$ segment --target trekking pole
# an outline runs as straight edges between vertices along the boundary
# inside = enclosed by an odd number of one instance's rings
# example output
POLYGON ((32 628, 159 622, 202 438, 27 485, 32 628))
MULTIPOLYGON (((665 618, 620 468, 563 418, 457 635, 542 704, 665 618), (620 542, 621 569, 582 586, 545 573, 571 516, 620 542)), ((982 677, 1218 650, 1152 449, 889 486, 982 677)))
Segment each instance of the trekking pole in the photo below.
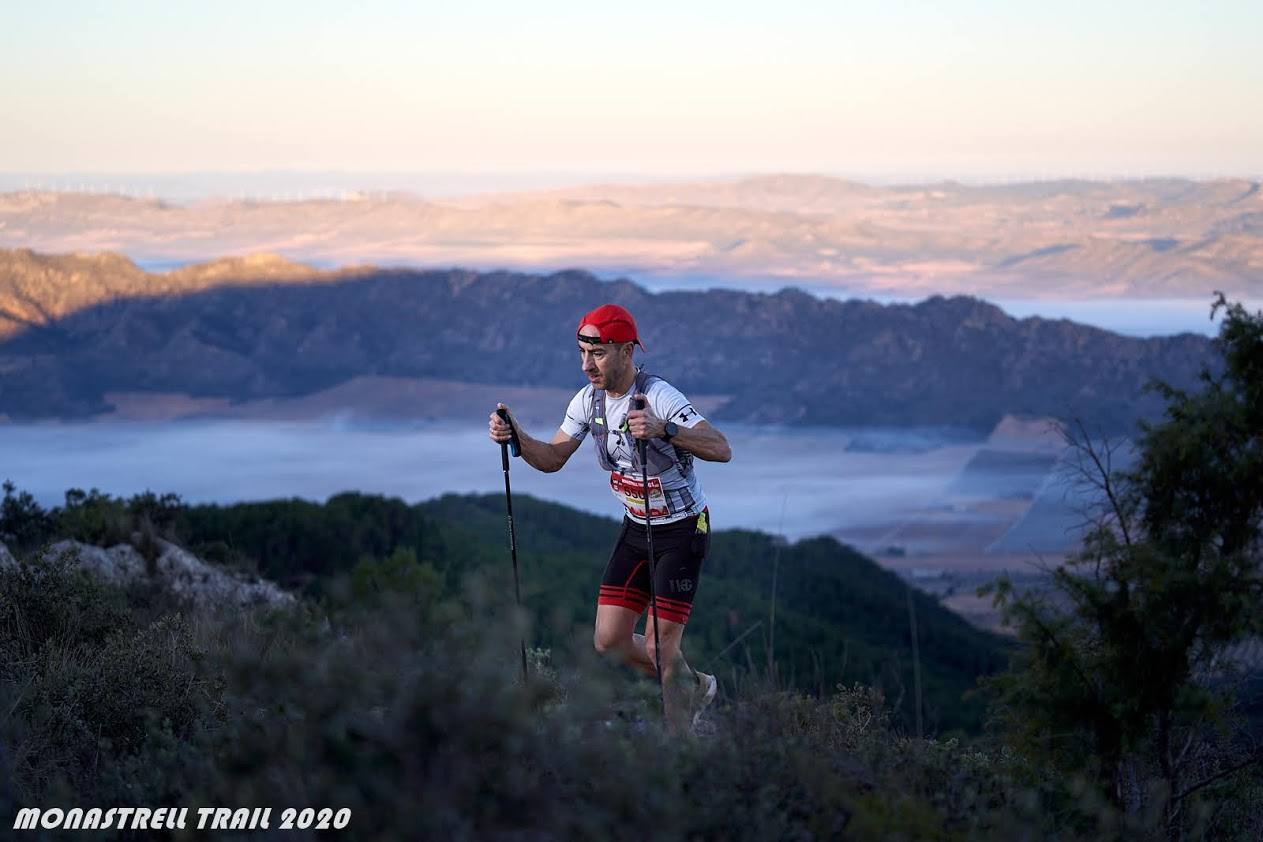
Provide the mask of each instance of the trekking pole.
MULTIPOLYGON (((515 530, 511 502, 509 449, 512 448, 513 456, 520 457, 521 449, 516 429, 510 420, 506 409, 497 409, 497 415, 510 426, 511 438, 509 443, 501 442, 502 464, 505 484, 506 502, 511 554, 517 606, 521 609, 520 581, 518 566, 515 530)), ((527 681, 527 664, 524 637, 521 641, 521 666, 523 682, 527 681)))
MULTIPOLYGON (((650 603, 654 629, 655 667, 657 680, 660 688, 664 719, 666 714, 665 687, 663 683, 660 656, 659 626, 656 602, 655 581, 655 560, 653 544, 647 468, 647 450, 648 444, 645 439, 638 439, 638 447, 643 485, 643 495, 649 568, 649 585, 650 603)), ((633 408, 643 411, 645 404, 644 399, 633 398, 633 408)))

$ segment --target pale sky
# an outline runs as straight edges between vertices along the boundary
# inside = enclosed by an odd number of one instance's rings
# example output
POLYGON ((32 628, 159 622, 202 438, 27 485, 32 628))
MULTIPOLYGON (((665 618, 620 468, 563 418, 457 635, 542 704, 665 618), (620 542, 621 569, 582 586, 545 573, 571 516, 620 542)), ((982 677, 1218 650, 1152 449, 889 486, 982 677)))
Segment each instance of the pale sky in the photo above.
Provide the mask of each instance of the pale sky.
POLYGON ((168 172, 282 170, 641 173, 668 176, 783 171, 863 176, 1021 177, 1263 174, 1263 2, 842 2, 474 2, 434 4, 394 2, 31 2, 0 0, 0 172, 168 172))

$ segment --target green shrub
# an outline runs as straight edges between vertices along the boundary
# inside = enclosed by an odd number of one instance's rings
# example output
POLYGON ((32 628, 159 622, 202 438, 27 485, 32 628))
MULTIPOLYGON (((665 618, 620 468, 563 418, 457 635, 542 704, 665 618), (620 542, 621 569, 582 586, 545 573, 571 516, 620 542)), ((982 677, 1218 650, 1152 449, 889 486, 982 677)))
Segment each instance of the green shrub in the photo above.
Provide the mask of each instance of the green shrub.
POLYGON ((124 591, 103 584, 75 566, 65 555, 26 561, 14 569, 0 570, 0 659, 0 675, 36 657, 49 645, 73 649, 81 645, 98 645, 111 635, 131 625, 132 617, 124 591))
POLYGON ((437 602, 444 589, 442 576, 431 563, 419 563, 414 548, 400 547, 384 559, 362 558, 351 572, 351 588, 356 599, 365 602, 377 601, 385 594, 394 594, 404 597, 423 610, 428 610, 437 602))
POLYGON ((12 552, 20 554, 44 543, 50 538, 53 525, 52 520, 29 492, 18 492, 12 481, 6 480, 3 484, 3 498, 0 502, 0 542, 7 544, 12 552))

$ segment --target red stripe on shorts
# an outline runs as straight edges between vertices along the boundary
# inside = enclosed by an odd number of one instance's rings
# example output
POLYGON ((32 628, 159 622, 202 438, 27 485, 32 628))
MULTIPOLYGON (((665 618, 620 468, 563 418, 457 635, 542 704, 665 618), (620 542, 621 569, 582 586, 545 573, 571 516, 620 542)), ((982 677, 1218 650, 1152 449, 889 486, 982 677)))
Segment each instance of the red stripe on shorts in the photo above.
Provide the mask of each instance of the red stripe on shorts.
POLYGON ((691 611, 691 606, 682 603, 675 605, 669 605, 664 603, 662 598, 658 598, 657 613, 660 620, 682 624, 686 623, 691 611))
POLYGON ((643 611, 648 604, 648 594, 633 588, 601 585, 597 605, 612 605, 629 609, 638 613, 643 611))

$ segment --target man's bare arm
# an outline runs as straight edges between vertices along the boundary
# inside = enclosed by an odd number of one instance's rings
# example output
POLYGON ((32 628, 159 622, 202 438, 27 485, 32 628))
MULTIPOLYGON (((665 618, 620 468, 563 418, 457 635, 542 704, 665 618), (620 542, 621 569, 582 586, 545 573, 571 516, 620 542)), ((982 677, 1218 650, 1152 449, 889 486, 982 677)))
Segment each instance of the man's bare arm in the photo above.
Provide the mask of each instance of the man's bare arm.
MULTIPOLYGON (((677 435, 671 439, 671 443, 705 461, 722 462, 730 462, 732 455, 731 448, 725 436, 706 421, 701 421, 691 428, 680 426, 677 435)), ((665 422, 662 427, 665 431, 665 422)))
MULTIPOLYGON (((523 459, 530 465, 540 471, 550 473, 560 470, 581 444, 559 428, 550 442, 546 442, 534 438, 525 432, 510 412, 510 416, 517 431, 523 459)), ((498 443, 508 443, 511 439, 511 429, 499 416, 497 412, 491 412, 489 419, 489 437, 498 443)), ((497 408, 507 409, 502 403, 497 408)))
MULTIPOLYGON (((725 436, 703 419, 690 429, 679 425, 677 435, 671 439, 671 443, 705 461, 728 462, 731 458, 731 448, 725 436)), ((648 439, 661 437, 665 431, 666 421, 656 416, 646 400, 645 409, 634 409, 628 413, 627 419, 629 431, 636 439, 648 439)), ((645 395, 639 394, 632 397, 637 400, 645 400, 645 395)))

